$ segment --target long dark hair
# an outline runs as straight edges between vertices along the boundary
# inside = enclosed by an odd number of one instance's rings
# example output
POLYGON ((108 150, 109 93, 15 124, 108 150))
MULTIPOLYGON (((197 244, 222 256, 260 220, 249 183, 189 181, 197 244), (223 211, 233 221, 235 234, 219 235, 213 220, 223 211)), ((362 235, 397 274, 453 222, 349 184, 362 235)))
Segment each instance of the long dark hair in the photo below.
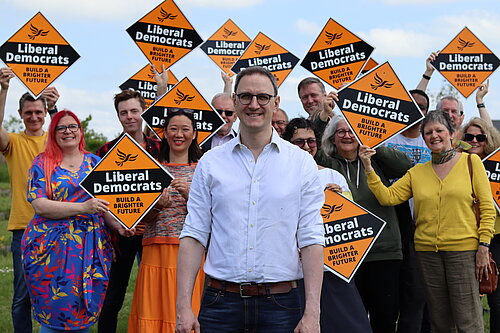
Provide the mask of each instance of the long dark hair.
MULTIPOLYGON (((191 122, 195 135, 188 149, 188 163, 196 163, 202 155, 202 152, 198 144, 197 139, 198 132, 192 110, 186 109, 169 109, 165 118, 164 125, 164 136, 165 136, 169 122, 176 116, 184 116, 188 118, 191 122)), ((161 141, 159 161, 169 163, 169 146, 167 141, 165 137, 161 141)))

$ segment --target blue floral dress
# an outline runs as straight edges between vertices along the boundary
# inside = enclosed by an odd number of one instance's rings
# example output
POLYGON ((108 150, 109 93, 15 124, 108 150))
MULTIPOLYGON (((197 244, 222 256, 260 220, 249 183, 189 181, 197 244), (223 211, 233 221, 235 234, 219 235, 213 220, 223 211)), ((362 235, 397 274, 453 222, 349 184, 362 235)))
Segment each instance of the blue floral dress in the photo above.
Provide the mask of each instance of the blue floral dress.
MULTIPOLYGON (((22 241, 23 261, 25 276, 36 320, 44 326, 54 329, 71 330, 87 328, 96 322, 104 300, 112 257, 112 249, 102 215, 98 214, 79 215, 57 220, 45 218, 35 214, 25 231, 22 241)), ((97 156, 87 152, 77 173, 56 166, 51 179, 54 201, 83 202, 91 198, 79 185, 80 181, 89 173, 99 160, 97 156)), ((42 153, 35 158, 29 173, 27 196, 29 202, 39 198, 47 198, 43 168, 44 154, 42 153)))

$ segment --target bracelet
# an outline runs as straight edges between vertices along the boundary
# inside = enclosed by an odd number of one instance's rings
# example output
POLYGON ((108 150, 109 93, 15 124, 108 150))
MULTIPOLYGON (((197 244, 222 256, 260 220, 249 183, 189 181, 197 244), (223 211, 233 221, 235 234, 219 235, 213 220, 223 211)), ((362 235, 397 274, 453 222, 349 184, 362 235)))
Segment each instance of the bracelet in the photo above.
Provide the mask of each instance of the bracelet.
POLYGON ((481 245, 489 248, 490 246, 491 245, 485 242, 479 242, 479 245, 481 245))
POLYGON ((431 78, 431 77, 425 74, 423 74, 422 77, 427 80, 430 80, 431 78))
POLYGON ((478 105, 477 103, 477 108, 485 108, 485 104, 483 103, 479 103, 478 105))
POLYGON ((53 109, 49 109, 48 111, 49 115, 52 115, 58 112, 57 106, 53 106, 55 107, 53 109))

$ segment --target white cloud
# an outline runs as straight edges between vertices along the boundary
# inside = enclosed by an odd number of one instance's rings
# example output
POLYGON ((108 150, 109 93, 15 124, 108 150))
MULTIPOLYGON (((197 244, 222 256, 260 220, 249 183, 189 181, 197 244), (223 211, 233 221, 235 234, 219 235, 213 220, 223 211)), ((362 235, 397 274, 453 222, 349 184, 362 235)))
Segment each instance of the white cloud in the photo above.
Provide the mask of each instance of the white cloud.
POLYGON ((315 22, 311 22, 306 20, 302 18, 299 18, 295 23, 295 28, 299 31, 305 34, 310 35, 316 36, 320 33, 321 29, 315 22))
POLYGON ((427 50, 431 49, 435 44, 435 38, 425 34, 401 29, 390 29, 376 28, 371 30, 367 33, 358 33, 363 39, 376 48, 378 54, 386 56, 419 57, 426 55, 427 50))
POLYGON ((443 16, 439 18, 436 23, 436 31, 446 31, 449 35, 448 37, 450 41, 465 25, 482 41, 488 46, 488 43, 500 44, 500 34, 497 33, 500 31, 500 15, 486 10, 474 10, 465 12, 459 15, 451 16, 443 16))

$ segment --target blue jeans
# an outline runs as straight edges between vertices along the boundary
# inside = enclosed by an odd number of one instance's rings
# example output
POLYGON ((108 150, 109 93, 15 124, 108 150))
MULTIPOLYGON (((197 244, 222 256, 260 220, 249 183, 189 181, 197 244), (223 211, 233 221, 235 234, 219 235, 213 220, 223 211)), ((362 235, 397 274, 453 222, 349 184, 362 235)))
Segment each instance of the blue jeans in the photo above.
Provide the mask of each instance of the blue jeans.
POLYGON ((14 287, 14 293, 12 303, 12 320, 15 333, 32 333, 31 310, 31 303, 28 292, 21 260, 21 241, 24 231, 25 230, 14 230, 12 233, 12 238, 11 249, 13 261, 14 277, 13 285, 14 287))
POLYGON ((242 298, 239 294, 219 290, 208 286, 203 295, 199 318, 202 333, 256 332, 291 333, 297 325, 302 316, 303 310, 301 307, 299 288, 294 288, 289 293, 261 296, 254 296, 246 298, 242 298))

